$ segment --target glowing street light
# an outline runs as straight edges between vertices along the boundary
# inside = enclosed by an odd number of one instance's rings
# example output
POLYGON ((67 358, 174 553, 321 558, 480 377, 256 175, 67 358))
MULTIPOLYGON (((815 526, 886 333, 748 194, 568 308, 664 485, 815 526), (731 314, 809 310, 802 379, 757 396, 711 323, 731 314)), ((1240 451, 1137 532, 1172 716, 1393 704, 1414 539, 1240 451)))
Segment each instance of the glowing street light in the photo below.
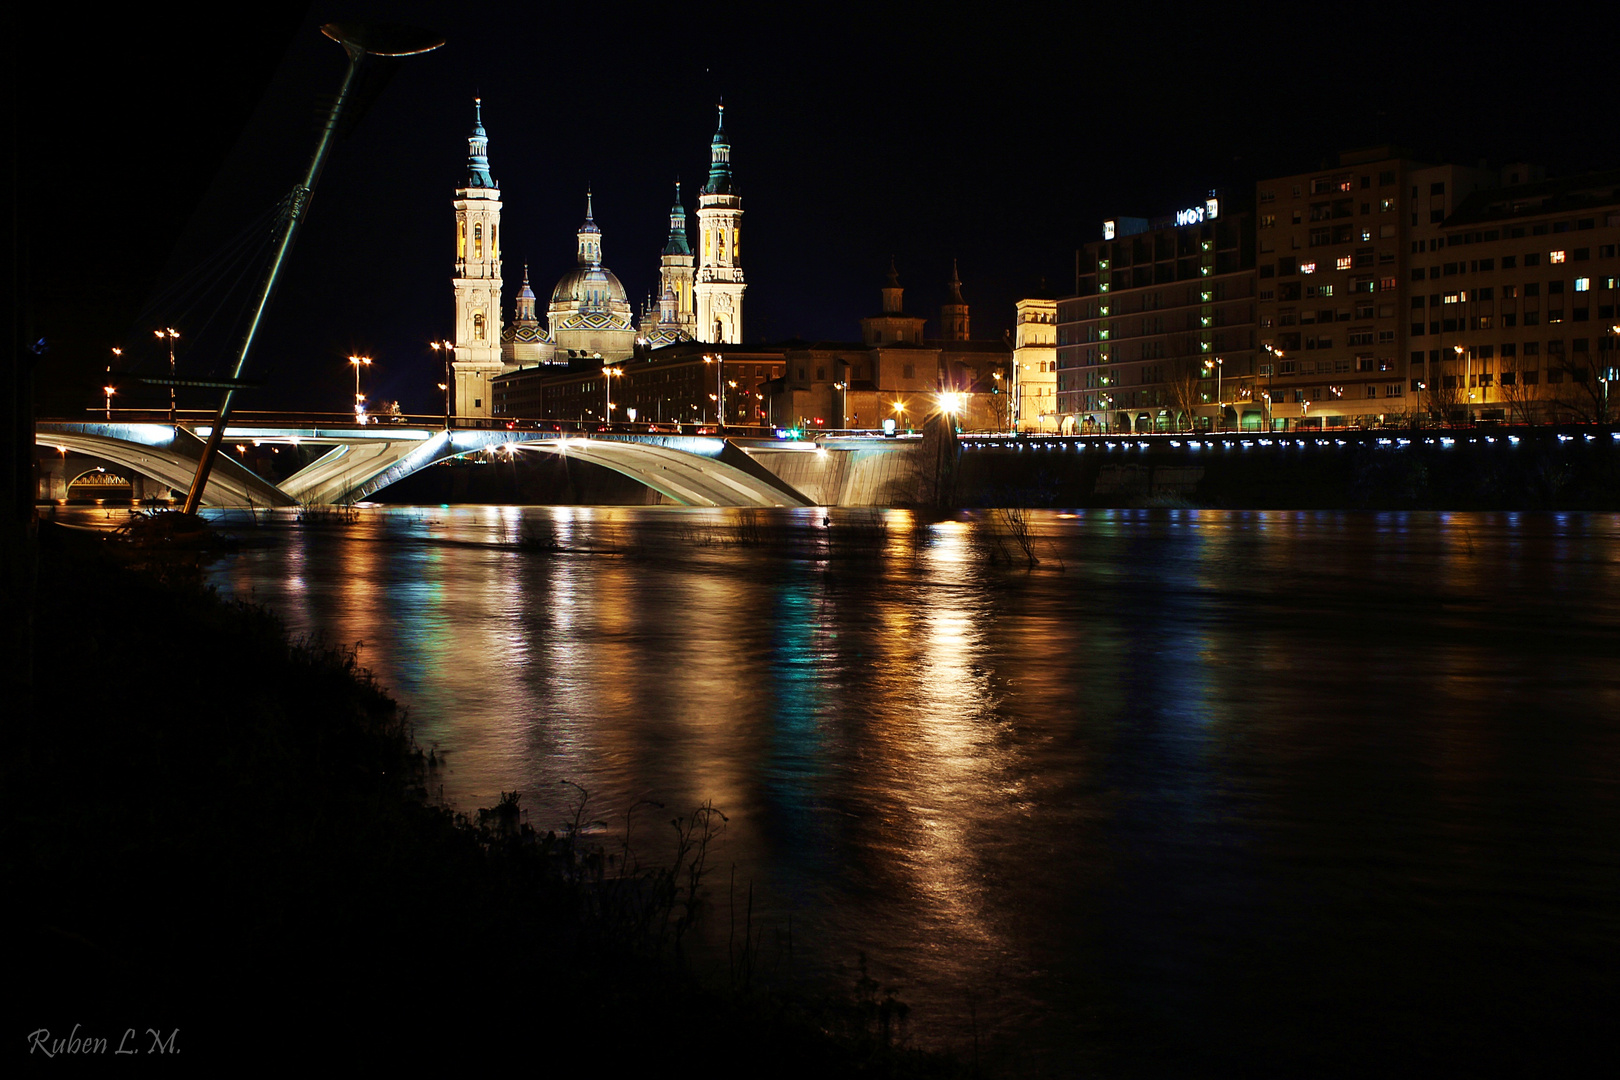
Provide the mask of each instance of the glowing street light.
POLYGON ((617 369, 605 364, 601 370, 604 377, 605 407, 605 419, 610 425, 612 420, 612 411, 615 406, 611 399, 611 382, 613 377, 623 375, 622 369, 617 369))
POLYGON ((454 344, 449 340, 429 342, 430 347, 437 353, 442 352, 445 366, 445 373, 444 382, 440 383, 438 388, 445 393, 445 429, 450 430, 452 420, 451 407, 451 388, 453 384, 451 373, 451 363, 454 353, 454 344))
POLYGON ((360 390, 360 374, 362 367, 368 367, 373 363, 372 359, 367 357, 351 356, 347 360, 355 369, 355 398, 354 409, 357 423, 362 425, 367 422, 364 405, 365 399, 360 390))
MULTIPOLYGON (((110 411, 110 401, 115 389, 111 384, 111 367, 112 361, 109 361, 107 368, 107 385, 104 386, 104 392, 106 396, 106 418, 109 423, 111 418, 110 411)), ((117 347, 112 347, 111 352, 114 358, 121 359, 122 349, 117 347)))
POLYGON ((167 339, 170 370, 170 379, 169 394, 170 398, 169 421, 171 428, 176 425, 176 387, 173 381, 176 376, 176 362, 174 348, 174 342, 180 335, 172 327, 154 331, 155 336, 160 342, 167 339))
POLYGON ((716 364, 716 394, 710 396, 717 404, 717 423, 722 429, 724 425, 724 374, 723 355, 713 354, 705 354, 703 358, 704 364, 716 364))
POLYGON ((1217 357, 1204 361, 1203 366, 1206 377, 1212 367, 1217 376, 1218 429, 1224 429, 1224 404, 1222 392, 1222 380, 1224 364, 1223 358, 1217 357))

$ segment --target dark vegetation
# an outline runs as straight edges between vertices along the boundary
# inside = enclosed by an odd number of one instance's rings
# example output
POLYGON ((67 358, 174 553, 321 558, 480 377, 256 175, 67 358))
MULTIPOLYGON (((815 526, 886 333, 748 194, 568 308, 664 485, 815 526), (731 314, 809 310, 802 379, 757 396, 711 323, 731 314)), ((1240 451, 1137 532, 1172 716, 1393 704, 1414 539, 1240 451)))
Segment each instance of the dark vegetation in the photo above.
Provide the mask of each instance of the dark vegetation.
POLYGON ((804 1000, 757 990, 758 935, 740 913, 729 984, 702 985, 683 961, 682 941, 705 912, 708 843, 725 819, 710 805, 683 814, 647 804, 633 809, 620 837, 599 846, 587 839, 592 806, 580 790, 574 820, 540 828, 527 823, 517 791, 473 815, 458 816, 425 798, 437 760, 414 745, 408 720, 347 647, 289 639, 266 609, 219 601, 180 563, 164 560, 139 571, 46 535, 41 543, 33 691, 23 685, 6 722, 3 865, 12 914, 10 1043, 18 1053, 34 1029, 118 1039, 125 1029, 180 1029, 176 1044, 188 1060, 507 1063, 534 1068, 719 1075, 970 1076, 972 1067, 901 1048, 904 1006, 865 976, 837 999, 804 1000))

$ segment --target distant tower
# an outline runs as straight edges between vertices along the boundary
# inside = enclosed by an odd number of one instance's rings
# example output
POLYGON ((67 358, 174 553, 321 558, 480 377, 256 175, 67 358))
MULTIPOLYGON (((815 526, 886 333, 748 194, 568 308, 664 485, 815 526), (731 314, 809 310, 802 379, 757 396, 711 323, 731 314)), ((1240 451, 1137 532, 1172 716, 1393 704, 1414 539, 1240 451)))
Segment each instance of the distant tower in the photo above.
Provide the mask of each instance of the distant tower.
POLYGON ((487 136, 481 121, 481 99, 475 99, 475 126, 468 140, 468 179, 455 193, 456 233, 454 352, 454 412, 458 418, 488 418, 494 413, 492 379, 503 371, 501 348, 501 303, 502 287, 499 238, 501 203, 498 186, 490 174, 487 152, 487 136))
POLYGON ((690 337, 696 337, 696 313, 694 299, 694 257, 686 235, 686 214, 680 193, 680 183, 676 180, 674 204, 671 209, 669 236, 661 255, 659 329, 675 329, 690 337), (665 299, 673 297, 673 309, 666 308, 665 299))
POLYGON ((947 341, 965 341, 969 339, 969 309, 960 292, 960 283, 956 262, 953 258, 953 274, 949 286, 950 291, 948 301, 941 306, 941 314, 942 338, 947 341))
POLYGON ((701 192, 698 211, 701 248, 695 288, 696 338, 704 342, 738 344, 742 342, 742 304, 745 286, 738 255, 741 203, 731 171, 730 148, 723 129, 723 103, 719 108, 719 122, 711 146, 711 163, 707 182, 701 192))
POLYGON ((883 309, 880 314, 861 319, 863 341, 869 345, 922 345, 925 319, 905 314, 903 308, 903 289, 900 285, 897 271, 892 259, 886 285, 881 289, 883 309))

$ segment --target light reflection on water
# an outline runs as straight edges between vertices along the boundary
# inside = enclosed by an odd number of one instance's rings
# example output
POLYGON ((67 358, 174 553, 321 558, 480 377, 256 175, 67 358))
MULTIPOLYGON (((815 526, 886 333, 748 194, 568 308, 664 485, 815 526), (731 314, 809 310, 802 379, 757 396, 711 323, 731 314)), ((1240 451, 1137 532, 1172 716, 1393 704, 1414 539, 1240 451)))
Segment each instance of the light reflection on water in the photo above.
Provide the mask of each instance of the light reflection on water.
POLYGON ((779 930, 792 913, 797 973, 816 978, 865 951, 879 980, 901 984, 920 1037, 962 1044, 971 1008, 985 1037, 1011 1037, 1053 1060, 1091 1060, 1132 1073, 1261 1062, 1300 1067, 1344 1024, 1361 1024, 1408 1058, 1491 1047, 1497 1008, 1564 1008, 1558 1023, 1574 1025, 1619 951, 1615 910, 1619 683, 1614 658, 1620 525, 1613 516, 1146 511, 1033 514, 1042 564, 1032 571, 990 565, 992 519, 977 513, 928 524, 890 511, 885 535, 861 515, 835 511, 830 542, 818 510, 766 514, 775 540, 752 544, 759 517, 657 508, 461 507, 376 509, 348 528, 273 528, 276 545, 246 549, 211 572, 220 589, 273 606, 295 631, 361 645, 361 659, 410 707, 420 741, 447 754, 443 798, 469 811, 518 788, 537 827, 562 822, 578 782, 615 826, 637 798, 657 798, 672 815, 711 799, 731 820, 715 858, 717 925, 726 923, 728 874, 756 887, 755 920, 779 930), (524 550, 524 540, 547 536, 563 551, 524 550))

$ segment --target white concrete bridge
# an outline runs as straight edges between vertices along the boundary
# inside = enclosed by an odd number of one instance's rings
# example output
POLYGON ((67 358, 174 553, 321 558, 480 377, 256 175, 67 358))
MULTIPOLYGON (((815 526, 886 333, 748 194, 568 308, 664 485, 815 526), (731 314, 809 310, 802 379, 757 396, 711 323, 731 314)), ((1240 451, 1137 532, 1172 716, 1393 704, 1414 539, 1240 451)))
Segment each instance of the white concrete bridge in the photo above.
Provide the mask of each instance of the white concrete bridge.
MULTIPOLYGON (((823 443, 695 435, 600 433, 584 435, 533 430, 428 428, 385 424, 296 427, 282 423, 228 423, 224 441, 329 447, 323 454, 278 484, 262 478, 225 453, 220 455, 203 496, 204 506, 284 506, 357 503, 420 469, 449 458, 494 450, 564 454, 632 477, 680 506, 798 506, 842 503, 852 487, 857 459, 893 458, 888 468, 863 472, 902 481, 906 472, 895 453, 910 444, 895 440, 855 439, 823 443)), ((211 424, 115 422, 39 421, 35 443, 99 459, 182 491, 188 487, 211 424)))

